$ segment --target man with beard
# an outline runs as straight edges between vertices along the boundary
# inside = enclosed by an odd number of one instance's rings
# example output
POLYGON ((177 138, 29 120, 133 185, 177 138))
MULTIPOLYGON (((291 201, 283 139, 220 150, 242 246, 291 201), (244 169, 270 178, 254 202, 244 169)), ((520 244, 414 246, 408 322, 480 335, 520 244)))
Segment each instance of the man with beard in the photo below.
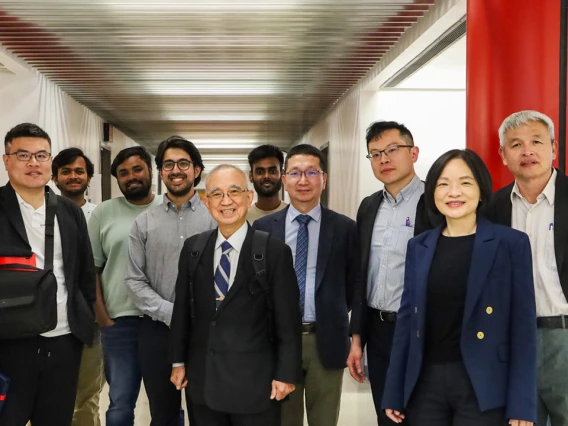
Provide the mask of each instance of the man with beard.
POLYGON ((130 298, 139 310, 144 313, 140 329, 139 352, 140 365, 145 387, 149 400, 152 426, 167 426, 175 424, 181 407, 181 393, 170 383, 171 365, 168 359, 168 350, 169 328, 172 316, 179 257, 186 239, 196 234, 215 228, 216 223, 196 192, 195 187, 200 181, 202 171, 204 167, 200 153, 193 143, 179 136, 173 136, 160 143, 155 159, 160 175, 167 189, 161 206, 146 211, 137 217, 131 230, 129 240, 129 250, 130 260, 125 281, 130 292, 130 298))
POLYGON ((101 333, 105 374, 109 387, 110 404, 106 416, 106 426, 126 426, 134 424, 134 411, 141 384, 141 375, 138 357, 138 339, 142 313, 128 296, 128 292, 125 282, 125 272, 129 264, 128 247, 129 233, 136 218, 139 214, 162 203, 151 191, 152 177, 150 154, 142 147, 137 146, 124 149, 118 153, 111 166, 111 174, 116 178, 120 189, 124 196, 105 201, 94 210, 88 224, 95 264, 98 269, 97 280, 97 299, 95 305, 97 321, 101 328, 101 333))
MULTIPOLYGON (((94 338, 92 347, 85 346, 82 354, 73 419, 73 425, 80 426, 100 426, 99 404, 100 393, 104 384, 104 378, 102 354, 100 339, 100 330, 94 323, 94 338)), ((52 161, 52 179, 60 191, 62 196, 75 202, 82 210, 87 222, 96 205, 87 201, 84 196, 86 190, 94 173, 94 165, 80 148, 69 148, 61 151, 52 161)))
POLYGON ((258 147, 252 150, 248 155, 248 159, 251 170, 249 174, 249 179, 253 184, 258 197, 258 201, 250 207, 247 214, 247 220, 251 224, 258 219, 284 209, 288 205, 281 200, 280 193, 282 185, 281 176, 284 160, 283 152, 276 146, 267 144, 258 147))

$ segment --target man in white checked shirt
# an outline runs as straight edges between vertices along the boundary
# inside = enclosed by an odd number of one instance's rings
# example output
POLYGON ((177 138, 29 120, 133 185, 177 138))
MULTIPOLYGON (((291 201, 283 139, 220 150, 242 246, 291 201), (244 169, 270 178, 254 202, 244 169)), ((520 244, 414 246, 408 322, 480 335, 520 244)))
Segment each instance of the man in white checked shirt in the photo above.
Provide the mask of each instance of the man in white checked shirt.
POLYGON ((173 365, 171 380, 179 390, 185 387, 197 425, 215 426, 219 425, 280 426, 280 401, 294 390, 294 384, 301 378, 301 321, 298 287, 289 246, 268 236, 265 261, 266 290, 255 273, 253 254, 253 237, 255 233, 246 222, 246 215, 254 195, 247 187, 246 174, 232 165, 221 165, 212 170, 206 180, 207 197, 204 201, 219 228, 207 235, 207 242, 202 249, 197 246, 199 236, 188 238, 181 252, 170 336, 170 360, 173 365), (191 260, 201 250, 200 256, 195 268, 190 268, 191 260))

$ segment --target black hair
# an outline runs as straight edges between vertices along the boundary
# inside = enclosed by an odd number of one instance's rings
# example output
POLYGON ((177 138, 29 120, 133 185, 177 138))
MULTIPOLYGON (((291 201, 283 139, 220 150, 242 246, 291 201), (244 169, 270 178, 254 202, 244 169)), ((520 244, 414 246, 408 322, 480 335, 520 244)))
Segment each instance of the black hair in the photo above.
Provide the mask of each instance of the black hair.
POLYGON ((282 151, 277 146, 269 144, 265 144, 255 148, 248 154, 248 160, 251 170, 253 169, 253 165, 257 162, 263 159, 270 158, 277 158, 282 169, 284 162, 284 156, 282 151))
POLYGON ((86 172, 88 177, 92 178, 94 174, 94 166, 90 159, 85 155, 81 149, 74 147, 68 148, 61 151, 53 158, 52 165, 52 176, 57 177, 59 169, 76 161, 77 158, 82 157, 86 164, 86 172))
POLYGON ((480 191, 480 200, 477 209, 478 211, 489 202, 492 192, 492 179, 490 173, 485 164, 478 154, 469 149, 460 150, 454 149, 445 153, 436 160, 431 167, 427 175, 426 179, 424 196, 425 206, 434 216, 441 217, 441 214, 435 205, 434 194, 436 188, 437 182, 448 163, 455 159, 460 159, 465 162, 472 172, 480 191))
POLYGON ((194 182, 194 186, 198 185, 201 179, 202 173, 205 167, 200 153, 196 146, 191 142, 180 136, 174 135, 161 142, 158 147, 155 158, 155 162, 158 170, 162 169, 164 155, 167 149, 174 148, 178 148, 184 150, 189 155, 192 162, 200 168, 201 172, 198 177, 195 178, 194 182))
POLYGON ((301 144, 293 147, 287 154, 284 166, 285 170, 288 164, 288 160, 292 157, 296 155, 307 155, 314 156, 318 158, 322 169, 325 173, 326 167, 325 160, 320 150, 317 148, 309 144, 301 144))
POLYGON ((48 134, 42 129, 38 126, 34 124, 30 123, 22 123, 17 125, 8 131, 5 137, 4 143, 5 147, 5 153, 8 153, 8 145, 11 144, 14 139, 24 137, 40 138, 48 141, 50 147, 51 149, 51 140, 48 134))
POLYGON ((144 160, 148 166, 150 172, 152 171, 151 160, 151 156, 144 147, 140 146, 135 146, 133 147, 125 148, 119 152, 113 161, 111 167, 111 173, 116 179, 117 175, 117 169, 119 165, 129 158, 133 156, 137 156, 144 160))
POLYGON ((382 136, 383 133, 389 130, 399 130, 400 136, 406 140, 408 144, 414 146, 414 140, 412 135, 409 129, 403 124, 393 121, 378 121, 373 123, 367 128, 366 133, 366 140, 367 150, 369 143, 382 136))

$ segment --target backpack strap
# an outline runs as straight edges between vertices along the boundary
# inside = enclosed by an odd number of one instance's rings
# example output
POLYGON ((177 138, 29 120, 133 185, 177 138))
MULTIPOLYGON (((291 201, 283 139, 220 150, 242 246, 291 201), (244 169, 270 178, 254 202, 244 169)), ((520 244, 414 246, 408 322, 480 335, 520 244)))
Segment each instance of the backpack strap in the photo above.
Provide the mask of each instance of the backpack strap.
POLYGON ((253 265, 257 279, 262 289, 265 294, 265 298, 268 311, 268 323, 270 340, 273 340, 273 316, 274 306, 270 287, 267 280, 266 261, 266 252, 269 234, 263 231, 255 230, 253 235, 252 248, 253 265))
POLYGON ((215 229, 209 230, 199 234, 190 254, 189 264, 190 284, 189 282, 190 298, 190 310, 191 318, 194 319, 195 317, 194 300, 194 286, 195 272, 199 261, 207 243, 212 234, 217 230, 215 229))
POLYGON ((53 270, 54 245, 54 228, 57 205, 57 195, 52 191, 46 188, 46 211, 45 234, 45 242, 44 265, 44 270, 53 270))

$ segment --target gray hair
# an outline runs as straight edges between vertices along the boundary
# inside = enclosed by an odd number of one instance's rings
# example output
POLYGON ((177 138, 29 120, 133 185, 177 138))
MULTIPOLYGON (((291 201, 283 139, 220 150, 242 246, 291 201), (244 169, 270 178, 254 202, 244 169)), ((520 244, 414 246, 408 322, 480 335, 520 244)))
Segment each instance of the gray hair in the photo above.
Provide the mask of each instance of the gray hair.
POLYGON ((551 141, 555 141, 554 128, 554 122, 546 115, 537 111, 531 110, 526 110, 518 112, 512 114, 504 120, 499 129, 500 146, 503 148, 505 144, 505 136, 506 132, 512 129, 516 129, 532 122, 539 122, 546 126, 550 135, 551 141))
MULTIPOLYGON (((247 176, 245 172, 241 169, 233 165, 229 164, 220 164, 215 167, 210 171, 205 179, 205 184, 207 187, 207 182, 209 181, 210 177, 214 175, 215 173, 223 170, 232 169, 238 171, 244 178, 246 183, 247 181, 247 176)), ((245 189, 247 188, 242 188, 245 189)))

